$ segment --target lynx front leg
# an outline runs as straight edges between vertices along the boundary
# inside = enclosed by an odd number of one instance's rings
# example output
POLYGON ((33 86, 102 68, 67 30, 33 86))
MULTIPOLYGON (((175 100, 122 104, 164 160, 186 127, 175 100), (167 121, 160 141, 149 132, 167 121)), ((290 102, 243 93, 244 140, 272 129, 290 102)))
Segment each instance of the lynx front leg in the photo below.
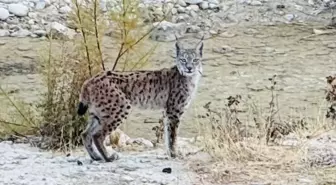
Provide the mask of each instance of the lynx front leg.
POLYGON ((179 119, 175 119, 175 118, 171 116, 169 117, 165 117, 164 122, 165 140, 167 151, 168 155, 173 158, 175 158, 177 155, 176 146, 177 134, 179 123, 179 119))

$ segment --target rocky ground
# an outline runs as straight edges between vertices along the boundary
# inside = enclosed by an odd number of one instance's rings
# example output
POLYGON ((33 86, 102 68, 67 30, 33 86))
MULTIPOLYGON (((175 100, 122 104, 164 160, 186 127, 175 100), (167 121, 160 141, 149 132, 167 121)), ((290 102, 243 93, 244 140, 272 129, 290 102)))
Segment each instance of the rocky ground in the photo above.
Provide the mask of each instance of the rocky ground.
MULTIPOLYGON (((268 24, 298 22, 309 22, 330 23, 333 13, 334 1, 330 0, 310 0, 306 1, 298 0, 284 0, 280 2, 276 1, 260 0, 224 0, 164 0, 143 0, 140 4, 142 14, 146 20, 153 22, 160 20, 166 13, 168 22, 165 22, 156 32, 152 34, 151 38, 160 41, 170 41, 174 39, 172 31, 177 32, 177 36, 182 36, 186 33, 194 33, 196 37, 200 37, 204 35, 209 38, 222 32, 227 26, 238 24, 268 24)), ((73 38, 76 33, 72 26, 67 24, 67 19, 68 13, 72 11, 72 0, 0 0, 0 37, 8 36, 15 37, 43 37, 51 31, 62 34, 67 38, 73 38)), ((118 1, 103 0, 100 4, 100 8, 102 12, 107 12, 112 9, 117 8, 118 1)))
MULTIPOLYGON (((87 185, 91 184, 100 185, 107 184, 130 185, 146 184, 149 185, 173 185, 177 184, 190 185, 194 185, 202 183, 197 174, 189 169, 182 160, 169 160, 162 149, 158 149, 148 148, 144 151, 140 153, 135 150, 119 153, 120 158, 112 163, 103 163, 91 161, 83 150, 74 151, 66 156, 65 154, 40 151, 36 148, 33 148, 26 144, 12 144, 9 142, 2 142, 0 145, 0 160, 0 183, 6 185, 26 185, 30 184, 39 185, 45 184, 52 185, 58 185, 65 184, 69 185, 82 184, 87 185)), ((182 137, 181 144, 186 152, 189 140, 182 137)))
MULTIPOLYGON (((318 124, 325 121, 324 116, 326 106, 324 101, 325 77, 336 73, 334 62, 336 45, 333 34, 325 34, 313 35, 313 28, 322 27, 332 22, 334 0, 288 0, 278 1, 254 0, 228 1, 212 0, 178 0, 167 5, 171 10, 170 16, 151 36, 147 46, 162 41, 152 58, 153 68, 172 65, 172 57, 174 53, 174 45, 171 41, 175 39, 174 34, 182 38, 184 44, 189 44, 202 36, 206 38, 204 48, 204 74, 197 97, 192 107, 185 116, 180 129, 180 136, 193 137, 199 133, 198 114, 203 112, 202 106, 210 101, 217 108, 223 107, 226 98, 231 95, 242 94, 246 100, 249 95, 261 112, 267 109, 270 97, 268 78, 277 73, 277 83, 278 102, 282 118, 315 120, 318 124), (279 25, 277 23, 297 23, 279 25), (312 22, 318 26, 311 26, 312 22)), ((110 164, 90 163, 86 154, 81 150, 75 151, 68 157, 60 153, 50 153, 33 148, 25 144, 11 144, 7 142, 1 142, 0 150, 0 183, 17 185, 22 184, 181 184, 206 184, 211 181, 203 174, 189 168, 196 160, 209 159, 205 153, 188 158, 170 161, 165 159, 162 145, 158 148, 147 148, 141 151, 123 151, 119 161, 110 164), (172 174, 163 173, 162 169, 168 167, 172 168, 172 174)), ((2 76, 2 84, 12 96, 21 98, 28 102, 37 101, 42 90, 41 79, 37 72, 37 62, 40 50, 46 43, 45 36, 50 29, 68 38, 72 38, 78 33, 67 24, 67 14, 71 8, 71 1, 51 0, 0 0, 0 76, 2 76)), ((316 173, 304 168, 295 173, 287 172, 276 177, 271 175, 259 180, 246 165, 241 169, 238 164, 234 166, 224 166, 230 170, 230 176, 226 176, 228 184, 290 184, 320 184, 324 172, 316 168, 316 173)), ((305 141, 298 141, 294 139, 294 143, 306 144, 302 149, 307 156, 303 161, 307 164, 317 164, 329 167, 336 164, 335 132, 305 141)), ((124 131, 132 137, 142 137, 152 140, 155 135, 150 129, 157 124, 147 120, 156 120, 162 116, 160 112, 135 110, 123 127, 124 131)), ((166 7, 161 6, 162 1, 146 0, 141 6, 145 7, 147 18, 155 21, 161 18, 166 7)), ((113 61, 118 48, 108 36, 103 45, 107 61, 113 61)), ((103 11, 113 8, 114 4, 103 0, 101 6, 103 11)), ((246 120, 251 120, 251 103, 244 108, 246 120)), ((185 139, 181 147, 192 147, 185 139)), ((335 178, 326 177, 332 185, 336 183, 335 178)), ((263 172, 275 170, 264 167, 263 172)), ((7 111, 5 106, 1 112, 7 111)))

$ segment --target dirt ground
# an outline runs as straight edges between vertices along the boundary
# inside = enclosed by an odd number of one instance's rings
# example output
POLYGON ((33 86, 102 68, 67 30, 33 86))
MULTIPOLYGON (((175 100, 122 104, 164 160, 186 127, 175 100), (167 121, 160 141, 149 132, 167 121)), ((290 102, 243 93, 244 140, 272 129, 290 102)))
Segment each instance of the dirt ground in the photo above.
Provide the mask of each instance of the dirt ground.
MULTIPOLYGON (((313 26, 295 25, 276 26, 232 27, 227 29, 226 33, 204 42, 204 72, 199 91, 193 104, 184 117, 179 132, 179 136, 190 137, 197 135, 198 131, 197 121, 198 113, 203 111, 201 107, 209 101, 217 108, 223 107, 228 96, 239 94, 245 97, 250 96, 260 109, 266 109, 270 100, 269 82, 268 78, 277 75, 277 90, 280 115, 284 117, 300 118, 304 117, 315 118, 321 115, 321 110, 327 108, 323 105, 326 82, 325 77, 336 73, 334 66, 336 43, 333 35, 322 35, 310 38, 313 26), (221 54, 217 53, 219 47, 226 51, 221 54)), ((183 162, 179 161, 166 163, 160 159, 153 159, 144 167, 141 161, 163 154, 162 150, 150 150, 147 156, 140 156, 135 157, 128 153, 124 154, 129 160, 123 159, 117 164, 106 165, 88 164, 87 156, 76 158, 71 161, 81 160, 85 164, 81 167, 69 162, 64 156, 59 158, 54 155, 40 152, 25 146, 16 145, 12 146, 7 143, 1 144, 3 161, 1 165, 9 178, 3 178, 3 183, 12 184, 23 184, 29 181, 37 180, 42 184, 60 184, 64 183, 73 184, 100 179, 99 183, 104 184, 111 179, 122 178, 123 182, 141 183, 148 182, 168 184, 178 184, 179 179, 185 179, 183 175, 197 177, 194 173, 189 174, 190 169, 186 169, 183 162), (178 171, 169 176, 162 176, 160 169, 173 164, 178 171), (26 158, 37 160, 35 175, 27 175, 32 173, 26 166, 32 162, 26 158), (134 167, 143 171, 149 168, 153 169, 152 173, 133 174, 128 169, 134 167), (113 173, 116 177, 106 177, 106 173, 110 174, 116 166, 125 164, 121 172, 113 173), (26 171, 24 175, 18 175, 8 169, 21 168, 26 171), (177 177, 179 173, 183 174, 177 181, 166 182, 177 177), (45 167, 44 163, 55 167, 56 171, 45 167), (94 175, 88 179, 80 179, 84 175, 94 175), (46 172, 45 177, 37 176, 42 171, 46 172), (22 178, 22 182, 18 180, 12 183, 12 179, 22 178), (155 177, 162 178, 156 181, 151 181, 155 177), (56 175, 61 170, 62 175, 56 175), (37 161, 42 155, 43 159, 37 161), (70 169, 75 170, 70 173, 70 169)), ((43 90, 36 66, 40 49, 46 44, 46 40, 23 38, 2 38, 0 42, 1 53, 0 58, 1 85, 11 92, 11 96, 23 98, 27 102, 35 102, 43 90)), ((134 110, 127 122, 122 129, 132 137, 142 137, 154 140, 155 133, 150 129, 158 123, 144 123, 148 120, 156 121, 161 115, 161 111, 144 111, 134 110)), ((150 68, 155 69, 163 66, 167 67, 173 65, 174 43, 161 43, 152 58, 152 64, 150 68)), ((111 39, 105 40, 104 49, 107 61, 112 62, 118 49, 111 39)), ((186 38, 182 41, 190 44, 198 41, 191 38, 186 38)), ((184 184, 199 184, 199 182, 192 181, 184 184)), ((147 42, 148 46, 153 44, 152 40, 147 42)), ((296 184, 313 184, 304 182, 296 184)), ((288 184, 288 182, 275 184, 288 184)), ((256 177, 248 177, 252 179, 256 177)))
MULTIPOLYGON (((191 137, 198 133, 196 120, 198 111, 202 111, 201 106, 210 101, 217 107, 223 106, 227 97, 231 95, 240 94, 244 96, 250 95, 258 106, 265 108, 270 99, 270 93, 266 88, 269 84, 268 78, 277 75, 278 100, 281 116, 316 117, 319 113, 324 97, 324 90, 326 83, 325 77, 336 72, 334 68, 334 63, 336 44, 334 40, 334 35, 326 35, 304 38, 312 34, 312 26, 296 25, 282 25, 280 26, 272 26, 236 27, 228 28, 225 34, 205 41, 204 50, 204 75, 195 101, 184 117, 179 134, 184 137, 191 137), (222 54, 214 52, 214 48, 225 48, 226 52, 222 54)), ((40 77, 37 73, 36 65, 39 55, 39 50, 46 44, 46 40, 25 38, 2 38, 0 45, 1 50, 0 61, 0 71, 2 76, 2 86, 10 90, 13 96, 20 97, 29 102, 38 101, 38 95, 42 90, 40 77)), ((158 123, 144 123, 146 119, 156 121, 161 115, 161 111, 134 111, 123 128, 126 133, 133 137, 153 138, 154 134, 150 129, 158 123)), ((151 68, 155 69, 163 66, 167 67, 173 65, 174 43, 161 43, 152 58, 151 68)), ((118 49, 110 38, 105 41, 104 48, 107 61, 112 62, 118 49)), ((189 44, 198 41, 192 38, 186 38, 182 41, 189 44)), ((147 44, 154 44, 150 40, 147 44)))

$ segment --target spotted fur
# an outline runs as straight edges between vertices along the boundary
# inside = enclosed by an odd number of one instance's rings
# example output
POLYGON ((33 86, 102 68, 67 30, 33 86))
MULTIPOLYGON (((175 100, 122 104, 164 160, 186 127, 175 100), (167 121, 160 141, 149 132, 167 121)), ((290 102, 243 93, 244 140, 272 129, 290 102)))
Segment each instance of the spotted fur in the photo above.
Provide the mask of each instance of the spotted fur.
POLYGON ((186 50, 178 40, 175 45, 177 54, 174 67, 150 71, 122 72, 105 71, 85 81, 81 89, 80 100, 78 111, 78 115, 84 115, 87 109, 89 112, 88 126, 82 135, 84 144, 86 149, 93 160, 104 160, 108 162, 114 160, 116 156, 109 157, 103 144, 104 138, 117 128, 128 116, 133 106, 143 109, 160 109, 164 110, 164 123, 168 156, 176 157, 176 138, 181 116, 183 115, 190 103, 196 91, 198 83, 202 73, 202 65, 201 61, 202 57, 203 45, 202 39, 194 48, 187 48, 186 50), (94 151, 92 142, 97 149, 98 153, 94 151))

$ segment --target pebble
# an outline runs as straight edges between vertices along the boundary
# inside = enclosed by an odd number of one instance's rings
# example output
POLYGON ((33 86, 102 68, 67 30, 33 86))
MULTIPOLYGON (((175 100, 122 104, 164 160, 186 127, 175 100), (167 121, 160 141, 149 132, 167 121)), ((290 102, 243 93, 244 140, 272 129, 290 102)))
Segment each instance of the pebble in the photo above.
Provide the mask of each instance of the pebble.
POLYGON ((127 175, 125 175, 121 177, 122 180, 128 182, 134 181, 135 180, 131 177, 127 175))
POLYGON ((172 8, 171 13, 173 14, 171 15, 176 15, 178 12, 176 8, 172 8))
POLYGON ((6 42, 4 41, 0 41, 0 46, 2 46, 6 44, 6 42))
POLYGON ((203 0, 186 0, 185 2, 192 5, 195 5, 203 2, 203 0))
POLYGON ((169 175, 172 171, 173 170, 169 167, 167 168, 165 168, 161 171, 164 173, 169 173, 169 175))
POLYGON ((263 5, 262 2, 255 0, 253 0, 250 4, 250 5, 255 6, 262 6, 263 5))
POLYGON ((291 21, 293 21, 295 17, 295 15, 291 14, 287 14, 284 16, 286 20, 291 21))
POLYGON ((209 7, 210 9, 214 9, 218 7, 218 5, 217 4, 209 3, 209 7))
POLYGON ((82 166, 83 164, 84 163, 79 160, 77 160, 77 164, 78 166, 82 166))
POLYGON ((221 37, 226 38, 231 38, 236 36, 236 34, 227 32, 224 32, 218 35, 221 37))
POLYGON ((212 4, 217 4, 215 5, 219 4, 219 1, 217 0, 208 0, 208 2, 212 4))

